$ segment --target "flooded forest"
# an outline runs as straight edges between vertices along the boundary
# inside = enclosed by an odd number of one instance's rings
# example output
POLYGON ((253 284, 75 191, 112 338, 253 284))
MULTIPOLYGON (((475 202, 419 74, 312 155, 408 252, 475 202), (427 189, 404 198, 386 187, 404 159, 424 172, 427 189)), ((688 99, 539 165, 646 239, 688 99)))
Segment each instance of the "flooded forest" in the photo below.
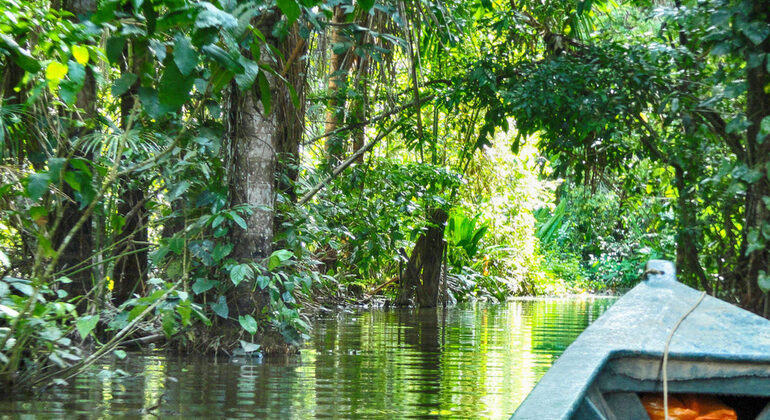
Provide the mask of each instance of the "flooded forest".
POLYGON ((500 394, 501 390, 529 388, 573 338, 614 300, 595 296, 621 294, 642 280, 645 262, 658 257, 676 262, 679 281, 763 316, 770 313, 770 2, 757 0, 0 0, 0 393, 9 396, 48 392, 47 404, 0 399, 0 411, 44 414, 165 415, 241 416, 256 402, 262 416, 507 416, 526 393, 500 394), (183 393, 207 393, 190 373, 229 377, 203 407, 183 393), (371 398, 360 387, 372 383, 371 398))

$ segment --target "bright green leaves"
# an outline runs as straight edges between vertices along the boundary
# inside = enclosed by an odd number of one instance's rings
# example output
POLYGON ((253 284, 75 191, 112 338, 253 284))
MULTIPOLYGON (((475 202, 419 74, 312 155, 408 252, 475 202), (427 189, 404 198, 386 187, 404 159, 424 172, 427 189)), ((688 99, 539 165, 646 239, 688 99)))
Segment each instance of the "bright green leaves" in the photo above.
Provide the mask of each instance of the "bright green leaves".
POLYGON ((78 64, 84 66, 88 63, 89 59, 89 53, 88 49, 84 46, 80 45, 76 45, 72 47, 72 54, 78 64))
POLYGON ((48 83, 49 88, 53 91, 57 88, 62 79, 66 76, 68 69, 67 65, 54 61, 46 66, 45 76, 48 83))
POLYGON ((257 330, 257 322, 252 316, 247 314, 248 315, 238 317, 239 323, 243 329, 252 335, 256 334, 257 330))
POLYGON ((280 249, 273 252, 270 256, 268 262, 268 270, 273 270, 279 267, 287 265, 288 261, 294 256, 294 252, 284 249, 280 249))
POLYGON ((278 7, 281 11, 287 18, 289 25, 296 21, 299 16, 301 12, 300 8, 296 1, 297 0, 277 0, 276 2, 278 7))

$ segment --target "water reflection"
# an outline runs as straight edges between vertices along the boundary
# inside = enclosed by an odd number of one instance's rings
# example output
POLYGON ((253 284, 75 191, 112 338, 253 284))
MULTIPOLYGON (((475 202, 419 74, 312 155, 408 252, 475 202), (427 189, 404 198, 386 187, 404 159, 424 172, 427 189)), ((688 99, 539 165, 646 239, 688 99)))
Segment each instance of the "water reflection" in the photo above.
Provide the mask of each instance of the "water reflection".
POLYGON ((468 417, 507 418, 554 361, 584 328, 608 308, 612 301, 605 299, 514 300, 503 305, 471 304, 447 310, 376 310, 330 316, 317 320, 311 338, 298 357, 250 363, 204 358, 178 358, 159 355, 132 355, 126 360, 107 363, 72 381, 69 386, 54 388, 41 395, 0 402, 0 417, 105 417, 120 416, 154 418, 158 417, 273 418, 405 418, 468 417), (119 370, 127 372, 128 376, 114 375, 119 370))

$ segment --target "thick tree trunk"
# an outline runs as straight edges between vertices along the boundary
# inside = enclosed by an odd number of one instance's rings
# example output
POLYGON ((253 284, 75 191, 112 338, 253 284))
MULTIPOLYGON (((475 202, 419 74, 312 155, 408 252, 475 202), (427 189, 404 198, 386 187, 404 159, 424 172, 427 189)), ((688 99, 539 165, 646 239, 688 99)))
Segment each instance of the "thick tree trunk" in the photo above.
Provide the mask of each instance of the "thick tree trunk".
MULTIPOLYGON (((94 246, 92 220, 90 216, 77 232, 59 257, 57 270, 63 270, 90 261, 93 255, 94 246)), ((53 237, 53 242, 55 249, 61 243, 80 218, 82 214, 75 198, 75 191, 65 182, 61 191, 70 199, 62 200, 63 212, 63 217, 53 237)), ((86 66, 84 84, 75 101, 75 106, 81 110, 80 114, 75 114, 71 118, 80 118, 89 127, 89 121, 96 116, 96 105, 97 101, 95 77, 90 66, 86 66)), ((87 269, 67 276, 73 281, 64 287, 71 296, 82 296, 93 288, 92 271, 87 269)), ((71 12, 78 18, 96 11, 96 2, 92 0, 71 0, 63 4, 64 10, 71 12)), ((79 128, 69 133, 70 140, 89 134, 88 129, 79 128)), ((92 156, 76 151, 76 155, 90 160, 92 156)), ((84 310, 86 302, 80 302, 79 309, 84 310)))
MULTIPOLYGON (((765 57, 759 65, 753 68, 747 68, 747 85, 748 83, 746 110, 747 119, 751 124, 747 131, 747 166, 764 174, 757 181, 749 185, 746 197, 743 252, 741 266, 744 271, 742 288, 741 305, 760 314, 763 310, 763 294, 759 288, 758 283, 760 276, 770 274, 770 243, 747 252, 755 235, 762 242, 764 234, 770 233, 770 211, 765 201, 770 195, 770 174, 767 167, 770 162, 770 138, 766 138, 762 141, 756 141, 762 120, 770 115, 770 95, 766 90, 766 86, 770 85, 770 74, 768 74, 766 63, 768 59, 765 57)), ((752 14, 753 20, 760 21, 770 26, 770 2, 755 0, 752 14)), ((770 54, 770 39, 766 39, 763 43, 756 47, 753 53, 770 54)))
POLYGON ((431 224, 425 233, 418 238, 409 260, 404 274, 401 280, 399 296, 396 302, 397 306, 405 306, 410 304, 412 296, 416 294, 417 304, 421 307, 433 307, 437 306, 442 267, 444 242, 443 243, 444 227, 449 215, 442 209, 434 209, 429 212, 429 220, 431 224))
POLYGON ((232 255, 237 258, 253 259, 264 258, 270 254, 273 237, 273 221, 275 170, 276 166, 276 141, 281 122, 276 119, 276 112, 267 115, 261 103, 256 103, 252 91, 240 92, 234 83, 230 93, 229 133, 230 143, 230 205, 248 204, 254 212, 245 218, 247 229, 234 228, 231 235, 235 248, 232 255))

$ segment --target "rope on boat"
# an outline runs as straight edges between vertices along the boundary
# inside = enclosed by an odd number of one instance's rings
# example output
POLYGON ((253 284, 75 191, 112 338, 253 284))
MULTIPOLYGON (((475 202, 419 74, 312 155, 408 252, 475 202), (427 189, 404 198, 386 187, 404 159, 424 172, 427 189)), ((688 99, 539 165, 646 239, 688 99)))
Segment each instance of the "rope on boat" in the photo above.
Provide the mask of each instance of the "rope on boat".
POLYGON ((681 324, 699 305, 703 300, 707 293, 704 291, 696 302, 676 323, 670 333, 666 341, 663 356, 662 374, 663 376, 663 388, 664 410, 665 419, 669 420, 668 405, 668 383, 667 371, 669 347, 674 334, 681 324))

